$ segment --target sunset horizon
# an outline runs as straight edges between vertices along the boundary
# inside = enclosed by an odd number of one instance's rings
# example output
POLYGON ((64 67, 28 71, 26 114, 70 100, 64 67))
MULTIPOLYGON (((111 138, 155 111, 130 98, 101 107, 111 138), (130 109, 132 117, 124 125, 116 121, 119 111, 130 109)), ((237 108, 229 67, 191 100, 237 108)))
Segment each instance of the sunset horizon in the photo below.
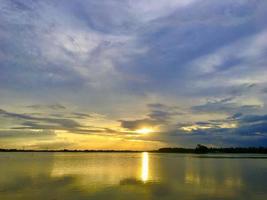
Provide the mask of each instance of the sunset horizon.
POLYGON ((0 200, 175 200, 179 199, 194 200, 266 200, 267 194, 267 20, 267 0, 0 0, 0 200))

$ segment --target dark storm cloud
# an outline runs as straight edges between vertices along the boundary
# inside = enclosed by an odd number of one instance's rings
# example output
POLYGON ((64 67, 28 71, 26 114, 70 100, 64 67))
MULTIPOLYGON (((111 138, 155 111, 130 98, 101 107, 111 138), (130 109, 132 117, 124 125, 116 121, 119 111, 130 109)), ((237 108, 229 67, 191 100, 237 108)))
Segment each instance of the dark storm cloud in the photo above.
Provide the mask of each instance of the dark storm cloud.
POLYGON ((256 115, 247 115, 249 116, 244 116, 241 118, 241 122, 248 123, 252 123, 263 122, 267 122, 267 115, 260 115, 262 116, 256 115))
MULTIPOLYGON (((188 125, 194 125, 194 124, 202 126, 207 126, 212 127, 209 129, 196 130, 192 132, 194 133, 199 133, 199 130, 201 133, 204 132, 217 134, 215 133, 232 133, 236 135, 258 135, 263 134, 267 137, 267 115, 245 115, 238 113, 232 116, 222 120, 215 120, 203 121, 197 122, 193 124, 186 124, 188 125), (221 125, 225 123, 236 123, 238 127, 232 128, 221 128, 221 125)), ((185 124, 178 124, 178 127, 182 127, 187 125, 185 124)))
POLYGON ((263 89, 262 90, 263 93, 267 93, 267 88, 265 88, 263 89))
MULTIPOLYGON (((62 115, 58 115, 62 118, 49 117, 54 115, 48 115, 48 117, 39 117, 35 115, 14 113, 15 112, 8 112, 0 108, 0 117, 5 118, 16 120, 14 121, 10 130, 0 132, 4 134, 0 137, 17 137, 24 137, 24 135, 29 136, 35 136, 46 135, 53 135, 50 133, 56 130, 62 130, 67 131, 74 134, 102 135, 102 136, 106 135, 110 135, 115 137, 118 136, 123 135, 126 133, 109 128, 92 126, 84 125, 80 123, 73 119, 67 119, 63 116, 68 116, 68 112, 62 115), (39 130, 38 132, 34 132, 31 130, 39 130)), ((75 119, 84 119, 89 117, 92 118, 91 116, 86 114, 80 113, 71 113, 70 115, 79 116, 75 119)))
POLYGON ((65 149, 69 148, 76 143, 73 142, 59 141, 54 142, 56 141, 47 141, 45 142, 40 142, 33 145, 28 145, 27 148, 30 149, 42 149, 40 150, 47 149, 65 149))
POLYGON ((152 112, 148 114, 149 117, 153 119, 155 119, 159 121, 164 121, 169 119, 173 113, 170 113, 166 111, 158 110, 152 110, 154 111, 150 111, 152 112))
MULTIPOLYGON (((224 100, 225 96, 230 96, 229 98, 241 97, 244 95, 249 94, 258 95, 258 92, 260 92, 258 85, 254 83, 236 84, 232 85, 221 83, 220 85, 220 81, 215 82, 215 83, 208 85, 204 87, 198 87, 196 84, 195 88, 194 88, 187 92, 189 93, 195 97, 201 97, 205 96, 206 98, 210 98, 219 97, 224 100)), ((206 76, 201 76, 201 80, 209 79, 211 77, 204 75, 206 76)))
POLYGON ((176 110, 180 108, 176 106, 171 106, 160 103, 152 103, 154 104, 149 104, 147 105, 150 109, 155 110, 153 109, 158 110, 176 110))
POLYGON ((92 116, 90 114, 82 113, 73 112, 72 114, 74 117, 83 119, 84 118, 91 118, 92 116))
POLYGON ((198 142, 209 145, 222 146, 267 146, 267 119, 266 115, 246 115, 236 114, 231 117, 227 118, 223 120, 214 120, 204 121, 197 122, 193 124, 178 124, 178 130, 174 130, 168 133, 165 133, 167 137, 165 139, 170 140, 176 140, 189 145, 193 145, 198 142), (188 132, 179 128, 188 126, 196 125, 207 127, 211 127, 207 129, 203 129, 199 128, 188 132), (238 127, 232 128, 222 128, 221 125, 226 123, 236 123, 238 127))
POLYGON ((180 109, 179 107, 175 106, 171 106, 159 103, 154 103, 156 104, 148 104, 147 106, 149 110, 149 113, 148 113, 146 118, 134 120, 122 120, 118 121, 121 122, 121 127, 126 128, 132 130, 136 130, 136 129, 148 126, 167 125, 172 118, 179 115, 183 115, 184 114, 180 109))
POLYGON ((207 103, 200 105, 194 106, 190 109, 195 112, 200 112, 207 113, 211 112, 218 113, 228 113, 232 114, 237 113, 252 113, 260 110, 261 106, 259 105, 241 105, 233 101, 234 99, 234 97, 228 97, 230 98, 226 98, 218 100, 212 101, 208 101, 207 103))
POLYGON ((27 125, 35 125, 35 126, 39 123, 47 123, 55 125, 58 127, 65 128, 77 128, 82 127, 79 123, 74 120, 61 118, 55 118, 37 117, 26 114, 22 114, 10 112, 0 109, 0 115, 7 118, 11 118, 19 120, 27 121, 26 124, 27 125))
POLYGON ((25 129, 25 130, 29 129, 46 130, 73 130, 77 128, 79 128, 75 126, 76 127, 68 126, 62 126, 62 124, 58 124, 55 120, 55 123, 44 124, 43 121, 36 121, 38 122, 32 121, 27 121, 20 124, 23 126, 19 126, 12 128, 15 129, 25 129))
POLYGON ((159 121, 167 121, 171 118, 175 116, 182 115, 183 115, 187 112, 177 106, 172 106, 160 103, 155 103, 153 104, 147 104, 147 106, 150 110, 150 112, 148 115, 151 119, 155 119, 159 121))
POLYGON ((51 114, 51 116, 64 118, 77 119, 84 119, 93 118, 91 119, 95 118, 91 115, 87 113, 75 112, 69 112, 71 113, 66 113, 58 114, 60 113, 55 114, 51 114))
POLYGON ((62 110, 66 109, 66 107, 60 104, 43 105, 41 105, 43 104, 36 104, 27 106, 28 108, 39 109, 47 109, 58 110, 62 110))
POLYGON ((147 119, 130 120, 120 120, 121 124, 121 127, 126 128, 132 130, 134 130, 144 127, 158 125, 159 123, 158 121, 151 119, 147 118, 147 119))
POLYGON ((41 139, 42 138, 52 138, 57 135, 52 131, 49 130, 45 131, 40 131, 36 132, 27 130, 0 130, 0 138, 4 139, 5 138, 37 138, 41 139))

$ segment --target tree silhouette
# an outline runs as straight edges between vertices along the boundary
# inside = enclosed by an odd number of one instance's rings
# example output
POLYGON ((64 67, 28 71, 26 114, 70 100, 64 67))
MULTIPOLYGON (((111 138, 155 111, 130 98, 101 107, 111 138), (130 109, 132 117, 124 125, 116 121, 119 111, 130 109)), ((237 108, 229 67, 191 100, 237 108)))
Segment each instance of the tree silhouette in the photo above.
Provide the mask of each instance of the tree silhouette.
POLYGON ((208 147, 205 146, 200 144, 197 144, 197 147, 195 149, 195 153, 208 153, 209 151, 208 147))

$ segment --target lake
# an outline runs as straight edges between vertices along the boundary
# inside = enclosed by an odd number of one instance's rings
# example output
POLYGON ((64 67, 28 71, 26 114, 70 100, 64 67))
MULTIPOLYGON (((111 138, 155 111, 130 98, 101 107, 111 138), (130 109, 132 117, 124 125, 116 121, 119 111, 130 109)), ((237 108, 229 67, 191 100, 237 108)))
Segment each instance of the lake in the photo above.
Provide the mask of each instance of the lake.
POLYGON ((216 199, 231 199, 236 200, 240 199, 263 200, 267 199, 267 155, 229 154, 209 154, 205 155, 185 154, 133 153, 46 153, 4 152, 0 154, 0 200, 69 200, 98 199, 102 200, 111 199, 125 199, 129 200, 134 199, 166 199, 171 200, 184 199, 188 200, 195 199, 199 200, 216 199))

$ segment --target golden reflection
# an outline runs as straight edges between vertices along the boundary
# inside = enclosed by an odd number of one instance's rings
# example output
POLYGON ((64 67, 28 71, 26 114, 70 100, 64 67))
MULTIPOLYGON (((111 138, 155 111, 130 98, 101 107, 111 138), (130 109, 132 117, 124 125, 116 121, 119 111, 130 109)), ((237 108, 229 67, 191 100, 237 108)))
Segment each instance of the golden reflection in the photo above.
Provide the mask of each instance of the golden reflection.
POLYGON ((148 180, 149 172, 149 156, 147 152, 143 152, 142 155, 142 169, 141 178, 143 182, 146 182, 148 180))

